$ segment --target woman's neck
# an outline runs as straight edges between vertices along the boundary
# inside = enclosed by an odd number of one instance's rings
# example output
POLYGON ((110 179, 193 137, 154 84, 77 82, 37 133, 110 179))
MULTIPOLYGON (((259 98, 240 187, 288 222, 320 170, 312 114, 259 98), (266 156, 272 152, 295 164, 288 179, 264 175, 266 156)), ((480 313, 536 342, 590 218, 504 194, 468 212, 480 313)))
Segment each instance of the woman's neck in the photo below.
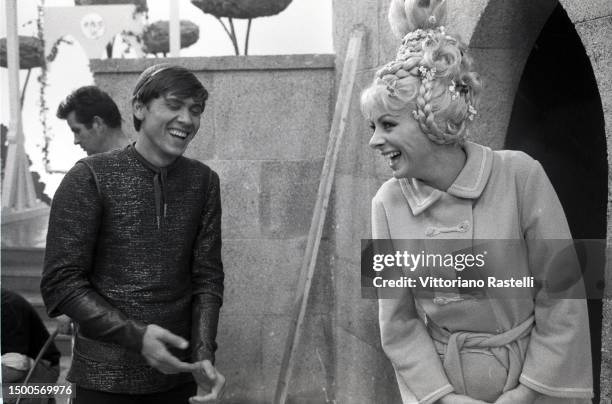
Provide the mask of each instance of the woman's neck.
POLYGON ((467 160, 467 156, 463 147, 456 145, 441 145, 437 152, 431 154, 431 164, 428 164, 428 172, 420 180, 433 187, 442 191, 446 191, 453 184, 465 165, 467 160))

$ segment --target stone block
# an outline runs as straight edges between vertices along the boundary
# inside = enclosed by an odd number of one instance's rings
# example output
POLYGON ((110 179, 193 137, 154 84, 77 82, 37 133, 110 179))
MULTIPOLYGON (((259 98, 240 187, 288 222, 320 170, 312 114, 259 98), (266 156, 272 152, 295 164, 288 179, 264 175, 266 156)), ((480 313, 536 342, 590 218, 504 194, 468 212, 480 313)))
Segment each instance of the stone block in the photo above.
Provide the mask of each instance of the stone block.
POLYGON ((264 376, 264 395, 270 403, 274 397, 276 386, 278 381, 280 369, 288 333, 290 318, 288 314, 278 315, 268 314, 262 319, 263 327, 263 332, 261 336, 262 348, 263 355, 262 360, 262 367, 264 376))
POLYGON ((471 15, 461 23, 473 26, 477 20, 470 42, 470 47, 495 48, 531 48, 543 26, 557 4, 557 0, 542 0, 535 2, 525 2, 521 0, 489 0, 482 13, 471 15))
POLYGON ((310 298, 308 302, 308 313, 311 315, 327 315, 332 312, 335 306, 335 297, 334 283, 336 274, 334 272, 333 244, 327 239, 322 239, 320 243, 317 262, 314 271, 310 294, 310 298))
POLYGON ((490 0, 471 0, 469 1, 459 1, 447 2, 448 12, 447 25, 447 32, 460 38, 465 42, 469 43, 476 28, 480 21, 478 17, 482 15, 489 1, 490 0))
POLYGON ((604 111, 604 115, 608 118, 606 122, 607 132, 610 137, 612 128, 610 118, 612 115, 612 16, 591 21, 587 21, 576 24, 576 28, 584 46, 591 63, 596 80, 598 85, 604 111))
MULTIPOLYGON (((305 402, 328 402, 324 399, 333 397, 333 374, 334 370, 333 357, 333 347, 331 329, 331 321, 329 315, 313 315, 308 313, 304 320, 304 329, 295 354, 295 363, 289 384, 288 397, 288 402, 292 403, 305 402)), ((288 316, 269 315, 264 319, 263 326, 264 332, 262 340, 263 358, 263 372, 265 376, 266 397, 270 403, 274 395, 279 376, 280 367, 287 341, 289 323, 292 319, 288 316)))
POLYGON ((581 0, 560 0, 561 4, 574 24, 588 20, 592 20, 604 17, 612 16, 612 3, 608 0, 591 0, 587 1, 581 0))
POLYGON ((224 312, 231 314, 250 314, 256 316, 264 314, 287 314, 290 310, 296 287, 298 271, 300 267, 305 245, 305 239, 297 239, 277 240, 255 239, 224 239, 223 255, 226 278, 225 285, 224 312))
MULTIPOLYGON (((608 149, 608 154, 612 147, 612 16, 584 22, 576 24, 576 28, 584 46, 591 63, 599 91, 603 111, 608 149)), ((611 234, 612 228, 610 215, 608 213, 608 234, 611 234)), ((608 183, 608 191, 612 186, 612 177, 609 176, 608 183)), ((607 277, 612 277, 609 273, 607 277)))
POLYGON ((342 328, 335 328, 337 359, 337 369, 336 376, 337 390, 336 401, 340 403, 401 403, 401 400, 392 368, 388 360, 380 348, 366 343, 353 333, 342 328))
POLYGON ((322 160, 312 160, 282 161, 250 160, 211 160, 205 162, 219 174, 221 185, 221 193, 223 209, 223 234, 225 238, 270 238, 281 239, 304 236, 308 234, 321 173, 322 160))
POLYGON ((215 132, 219 132, 215 146, 216 158, 231 160, 251 159, 258 160, 293 160, 319 158, 324 155, 331 118, 330 113, 334 79, 332 70, 295 70, 291 71, 240 71, 229 74, 215 76, 213 95, 217 101, 212 105, 213 111, 215 132))
POLYGON ((508 125, 512 111, 515 96, 530 49, 519 49, 515 48, 505 49, 482 49, 478 48, 470 50, 476 61, 476 70, 481 74, 484 87, 478 107, 478 114, 470 131, 471 137, 476 142, 498 149, 503 148, 508 125))
POLYGON ((370 175, 374 168, 373 166, 376 162, 376 152, 369 147, 368 145, 372 132, 368 125, 367 119, 363 114, 361 110, 360 101, 361 94, 372 82, 376 69, 365 70, 358 72, 349 111, 348 119, 343 140, 338 157, 336 174, 349 174, 359 176, 366 175, 370 175))
POLYGON ((314 160, 286 161, 266 161, 261 164, 261 192, 259 206, 259 212, 262 229, 262 235, 267 238, 277 238, 296 237, 308 235, 320 180, 323 161, 321 158, 314 160))
MULTIPOLYGON (((263 314, 255 315, 251 313, 245 313, 229 312, 222 308, 218 331, 217 342, 219 346, 216 356, 216 364, 220 372, 226 377, 227 384, 223 402, 234 403, 264 403, 264 376, 262 365, 263 360, 262 343, 262 330, 263 314)), ((227 297, 224 304, 228 303, 227 297)))
POLYGON ((213 109, 211 105, 216 101, 213 99, 208 101, 201 119, 199 131, 189 145, 185 153, 186 157, 202 160, 210 160, 214 158, 216 154, 215 144, 223 142, 223 132, 216 132, 214 125, 213 109))
POLYGON ((333 17, 334 21, 333 28, 333 38, 334 48, 337 59, 337 72, 340 73, 345 59, 347 47, 351 33, 355 26, 362 25, 366 30, 366 34, 364 46, 362 49, 362 56, 360 59, 359 68, 362 69, 375 66, 379 64, 380 56, 380 44, 379 33, 381 25, 380 16, 382 10, 387 9, 389 0, 379 1, 374 1, 362 0, 358 1, 350 0, 333 0, 333 17))
POLYGON ((380 338, 378 328, 378 307, 377 300, 363 298, 361 294, 361 282, 359 262, 338 259, 335 269, 336 275, 336 280, 334 284, 336 306, 335 309, 337 318, 335 326, 353 334, 362 341, 374 346, 378 346, 380 338))
POLYGON ((382 182, 373 177, 357 177, 346 175, 339 175, 336 179, 334 194, 334 229, 335 255, 341 258, 359 261, 360 257, 360 247, 361 239, 371 238, 370 222, 371 218, 371 200, 382 182))
POLYGON ((261 162, 249 160, 211 160, 204 162, 219 174, 221 188, 222 210, 222 232, 224 239, 257 238, 261 236, 260 208, 262 189, 261 178, 261 162))
POLYGON ((401 43, 401 38, 396 37, 393 33, 388 18, 388 13, 390 0, 381 2, 378 12, 378 16, 377 16, 379 25, 377 34, 378 36, 377 40, 378 44, 378 57, 377 64, 380 66, 385 64, 394 58, 401 43))

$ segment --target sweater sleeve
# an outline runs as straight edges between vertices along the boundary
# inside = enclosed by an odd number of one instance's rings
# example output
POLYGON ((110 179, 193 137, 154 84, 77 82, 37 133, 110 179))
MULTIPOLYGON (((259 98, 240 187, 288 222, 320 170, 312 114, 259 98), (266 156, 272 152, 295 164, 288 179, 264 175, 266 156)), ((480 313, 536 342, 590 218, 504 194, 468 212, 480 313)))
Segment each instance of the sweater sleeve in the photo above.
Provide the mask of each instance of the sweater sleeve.
POLYGON ((224 275, 221 254, 221 206, 219 176, 211 169, 208 185, 207 199, 201 214, 201 223, 194 248, 192 274, 193 291, 192 314, 192 360, 199 361, 207 359, 214 363, 214 356, 217 346, 215 342, 220 308, 222 304, 224 275))
POLYGON ((89 338, 120 345, 140 353, 146 325, 128 318, 99 294, 90 284, 88 275, 92 271, 98 234, 101 223, 103 209, 93 173, 85 163, 79 162, 67 173, 56 192, 52 203, 49 222, 41 288, 41 293, 50 316, 54 317, 63 314, 69 315, 79 326, 79 332, 89 338))
MULTIPOLYGON (((382 348, 394 367, 403 403, 432 403, 452 392, 453 388, 446 375, 431 338, 417 312, 413 296, 409 288, 401 288, 401 295, 395 299, 379 299, 379 320, 382 348)), ((372 239, 391 239, 384 204, 375 197, 372 202, 372 239)))
POLYGON ((567 222, 562 207, 552 186, 540 164, 535 160, 525 183, 522 199, 521 210, 522 227, 528 250, 531 271, 536 278, 548 282, 548 286, 537 293, 535 300, 535 324, 531 334, 526 356, 520 379, 521 383, 546 396, 569 398, 592 398, 592 375, 588 317, 585 299, 581 298, 583 285, 567 222), (564 290, 560 296, 550 296, 551 284, 553 289, 564 290))

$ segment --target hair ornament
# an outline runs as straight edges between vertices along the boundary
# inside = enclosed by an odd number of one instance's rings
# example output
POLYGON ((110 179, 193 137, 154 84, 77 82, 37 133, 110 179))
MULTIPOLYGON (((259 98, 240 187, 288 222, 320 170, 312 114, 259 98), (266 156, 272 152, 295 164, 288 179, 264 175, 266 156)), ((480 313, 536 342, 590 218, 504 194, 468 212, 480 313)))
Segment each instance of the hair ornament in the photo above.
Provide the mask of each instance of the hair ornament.
POLYGON ((402 42, 402 47, 421 42, 427 39, 434 39, 436 35, 440 34, 446 36, 445 27, 441 26, 434 29, 417 29, 413 31, 409 32, 403 37, 402 42))
POLYGON ((468 103, 468 114, 467 119, 471 121, 473 121, 476 115, 477 115, 477 111, 475 107, 469 102, 468 103))
POLYGON ((397 98, 398 97, 397 92, 398 77, 395 75, 391 74, 387 74, 380 79, 384 82, 389 95, 389 97, 397 98))
POLYGON ((457 90, 455 81, 453 80, 452 79, 451 84, 448 89, 451 94, 451 99, 454 100, 458 99, 460 92, 457 90))
POLYGON ((423 82, 430 81, 435 81, 436 69, 435 67, 430 68, 426 66, 422 65, 418 68, 421 77, 421 81, 423 82))

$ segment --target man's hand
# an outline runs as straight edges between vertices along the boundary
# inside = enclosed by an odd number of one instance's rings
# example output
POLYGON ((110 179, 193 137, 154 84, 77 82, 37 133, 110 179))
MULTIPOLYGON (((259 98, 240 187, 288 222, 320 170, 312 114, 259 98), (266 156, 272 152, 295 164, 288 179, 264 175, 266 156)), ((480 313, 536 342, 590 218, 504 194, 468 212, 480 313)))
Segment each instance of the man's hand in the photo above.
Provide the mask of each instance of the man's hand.
POLYGON ((69 316, 63 315, 61 315, 56 318, 58 333, 62 335, 72 335, 72 321, 69 316))
POLYGON ((193 364, 197 367, 192 373, 198 385, 197 395, 189 399, 190 404, 195 404, 206 403, 221 399, 224 391, 225 383, 225 378, 212 364, 209 360, 204 360, 193 364))
POLYGON ((34 361, 29 357, 19 353, 11 352, 3 354, 1 359, 2 365, 2 381, 6 383, 11 383, 21 381, 25 378, 34 361))
POLYGON ((500 396, 495 402, 495 404, 532 404, 540 394, 521 383, 516 388, 508 391, 500 396))
MULTIPOLYGON (((468 396, 452 393, 451 393, 441 398, 436 402, 439 404, 486 404, 486 402, 468 397, 468 396)), ((514 403, 517 404, 519 403, 514 403)))
POLYGON ((180 337, 161 327, 154 324, 149 324, 146 329, 145 333, 143 337, 141 353, 149 365, 161 372, 165 374, 171 374, 183 372, 192 372, 197 368, 195 364, 186 363, 181 361, 170 353, 166 347, 167 344, 182 349, 188 348, 188 343, 184 338, 180 337))

